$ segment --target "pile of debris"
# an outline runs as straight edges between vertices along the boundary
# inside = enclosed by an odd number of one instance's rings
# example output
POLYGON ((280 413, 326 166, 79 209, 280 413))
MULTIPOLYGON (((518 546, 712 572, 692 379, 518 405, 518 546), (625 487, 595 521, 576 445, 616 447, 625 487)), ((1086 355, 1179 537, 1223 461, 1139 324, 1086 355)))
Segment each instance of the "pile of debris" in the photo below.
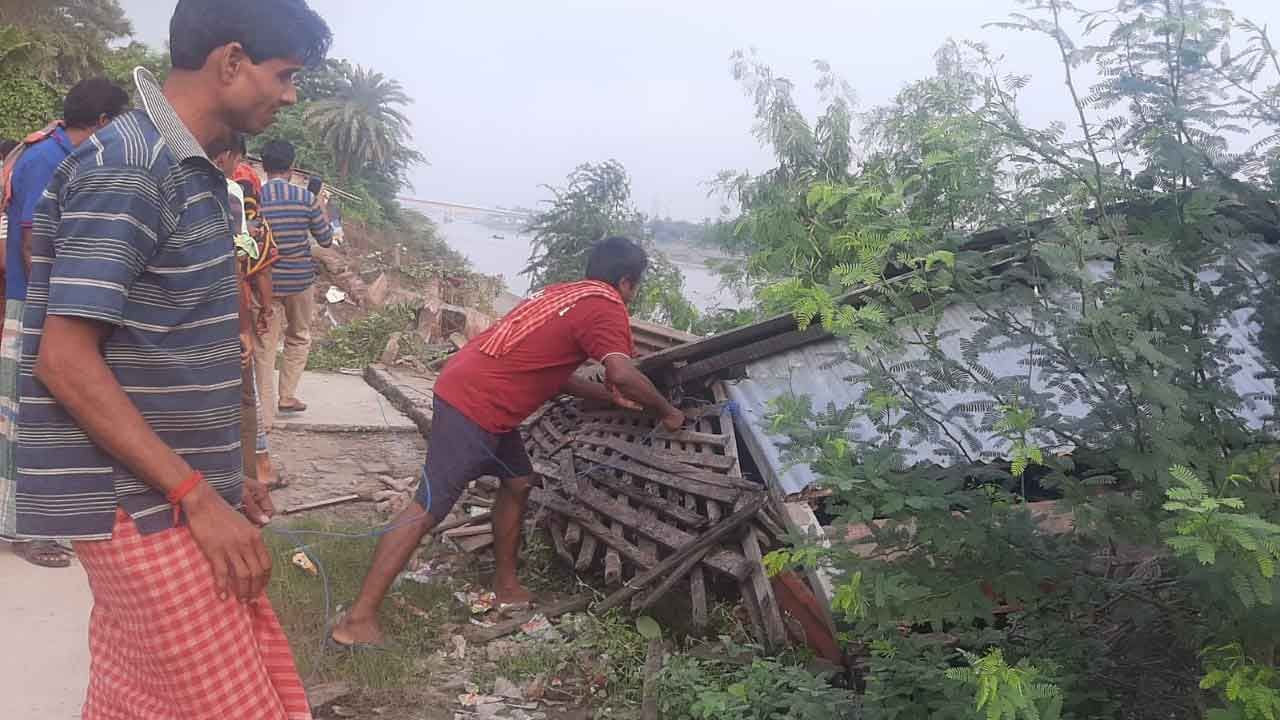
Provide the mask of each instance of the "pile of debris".
MULTIPOLYGON (((687 596, 691 629, 699 633, 709 626, 709 596, 740 601, 744 617, 761 645, 774 651, 792 642, 809 645, 820 656, 838 662, 840 657, 827 616, 808 585, 791 572, 769 578, 762 557, 784 544, 787 532, 764 485, 744 476, 731 404, 717 391, 718 402, 689 401, 687 427, 674 433, 658 427, 650 416, 616 409, 587 410, 577 400, 564 397, 548 402, 523 423, 521 430, 538 480, 530 496, 531 516, 547 530, 557 555, 577 572, 603 579, 606 598, 593 605, 596 595, 574 597, 535 612, 547 619, 588 609, 599 613, 618 606, 641 612, 678 592, 687 596)), ((490 514, 499 482, 495 477, 481 477, 463 495, 456 510, 431 533, 469 554, 487 551, 494 542, 490 514)), ((518 631, 537 615, 531 613, 483 628, 479 638, 482 643, 518 631)), ((408 488, 390 487, 376 498, 385 512, 396 512, 408 501, 408 488)), ((380 388, 391 398, 396 374, 379 367, 380 388)), ((423 396, 403 399, 415 411, 428 400, 423 396)))
POLYGON ((808 593, 801 583, 767 577, 762 557, 783 542, 784 532, 763 485, 743 477, 730 405, 723 402, 686 410, 690 425, 676 433, 660 428, 647 415, 617 410, 586 410, 574 400, 564 398, 546 405, 527 420, 522 428, 535 471, 543 482, 530 501, 542 514, 558 556, 579 571, 597 569, 614 591, 594 609, 601 611, 624 604, 634 611, 646 610, 675 591, 687 593, 694 630, 707 628, 709 587, 736 588, 758 641, 774 650, 787 644, 788 634, 802 642, 825 624, 811 609, 814 603, 790 597, 808 593))

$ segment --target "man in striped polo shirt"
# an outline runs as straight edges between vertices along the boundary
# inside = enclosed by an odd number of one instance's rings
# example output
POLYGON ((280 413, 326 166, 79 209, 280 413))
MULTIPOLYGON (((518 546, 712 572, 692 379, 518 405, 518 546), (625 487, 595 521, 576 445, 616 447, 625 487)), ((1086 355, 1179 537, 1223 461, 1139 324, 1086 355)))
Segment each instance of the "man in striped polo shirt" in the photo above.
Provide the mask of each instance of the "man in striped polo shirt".
POLYGON ((198 718, 224 720, 309 720, 311 716, 287 640, 264 592, 272 566, 259 529, 237 510, 242 503, 255 515, 253 488, 244 482, 240 448, 241 379, 238 293, 226 180, 207 155, 234 132, 262 132, 282 107, 297 102, 294 74, 323 60, 332 37, 327 25, 303 0, 179 0, 170 25, 171 71, 162 87, 141 67, 134 74, 142 109, 126 113, 81 144, 57 169, 35 213, 21 361, 17 517, 19 536, 73 540, 94 597, 89 636, 91 666, 83 720, 198 718))
POLYGON ((268 142, 262 149, 262 162, 268 177, 259 194, 260 212, 272 229, 279 252, 279 260, 272 270, 273 302, 266 335, 259 338, 256 349, 256 377, 262 409, 262 422, 268 431, 272 428, 275 412, 301 412, 307 408, 297 397, 297 388, 306 365, 311 345, 310 325, 315 312, 313 286, 315 270, 310 244, 310 236, 324 248, 332 244, 331 226, 318 198, 306 189, 290 183, 296 151, 287 141, 268 142), (276 390, 276 358, 283 335, 283 364, 279 371, 278 394, 276 390))

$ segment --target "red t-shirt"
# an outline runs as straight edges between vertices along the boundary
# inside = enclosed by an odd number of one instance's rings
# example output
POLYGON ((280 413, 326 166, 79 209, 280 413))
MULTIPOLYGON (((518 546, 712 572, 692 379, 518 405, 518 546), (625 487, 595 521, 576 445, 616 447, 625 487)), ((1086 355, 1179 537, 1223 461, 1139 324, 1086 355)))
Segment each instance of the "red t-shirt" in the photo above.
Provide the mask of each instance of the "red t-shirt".
POLYGON ((446 366, 435 385, 435 393, 489 433, 501 434, 516 428, 543 403, 557 395, 576 369, 589 358, 601 362, 611 354, 633 355, 629 317, 625 306, 602 297, 590 297, 579 301, 563 314, 554 317, 500 359, 489 356, 478 350, 492 329, 471 340, 446 366))

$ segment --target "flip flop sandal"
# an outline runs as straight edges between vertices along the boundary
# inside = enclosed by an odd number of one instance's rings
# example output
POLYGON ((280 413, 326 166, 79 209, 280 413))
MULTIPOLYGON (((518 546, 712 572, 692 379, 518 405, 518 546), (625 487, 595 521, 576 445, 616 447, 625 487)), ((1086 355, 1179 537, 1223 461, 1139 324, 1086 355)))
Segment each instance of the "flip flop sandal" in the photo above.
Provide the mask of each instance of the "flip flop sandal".
POLYGON ((298 401, 296 404, 288 405, 278 405, 278 412, 286 414, 300 413, 306 411, 308 406, 304 403, 298 401))
POLYGON ((70 566, 72 554, 67 550, 54 542, 48 541, 32 541, 15 545, 15 553, 32 564, 42 567, 53 568, 64 568, 70 566))
POLYGON ((326 649, 357 654, 371 654, 375 653, 394 654, 401 654, 399 648, 391 644, 385 643, 368 643, 358 642, 349 644, 338 641, 331 634, 326 637, 326 649))

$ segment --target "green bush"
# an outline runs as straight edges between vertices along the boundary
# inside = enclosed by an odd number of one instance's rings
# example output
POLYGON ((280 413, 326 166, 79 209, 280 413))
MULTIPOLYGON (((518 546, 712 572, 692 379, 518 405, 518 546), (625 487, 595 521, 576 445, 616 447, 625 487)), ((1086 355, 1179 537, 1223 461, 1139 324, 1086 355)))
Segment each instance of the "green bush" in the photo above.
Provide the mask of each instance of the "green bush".
MULTIPOLYGON (((744 665, 680 655, 671 658, 660 676, 660 705, 663 717, 678 720, 834 720, 859 716, 857 702, 852 692, 832 687, 824 677, 812 674, 802 667, 773 658, 756 658, 744 665)), ((739 656, 745 650, 726 643, 724 656, 729 657, 739 656)))
POLYGON ((365 317, 334 329, 325 340, 312 350, 308 362, 308 370, 337 370, 347 368, 364 368, 380 357, 392 334, 409 330, 416 320, 416 309, 408 305, 393 305, 374 311, 365 317))
POLYGON ((7 73, 0 77, 0 138, 20 140, 28 134, 43 127, 51 120, 58 117, 61 112, 61 95, 55 87, 32 76, 7 73))

